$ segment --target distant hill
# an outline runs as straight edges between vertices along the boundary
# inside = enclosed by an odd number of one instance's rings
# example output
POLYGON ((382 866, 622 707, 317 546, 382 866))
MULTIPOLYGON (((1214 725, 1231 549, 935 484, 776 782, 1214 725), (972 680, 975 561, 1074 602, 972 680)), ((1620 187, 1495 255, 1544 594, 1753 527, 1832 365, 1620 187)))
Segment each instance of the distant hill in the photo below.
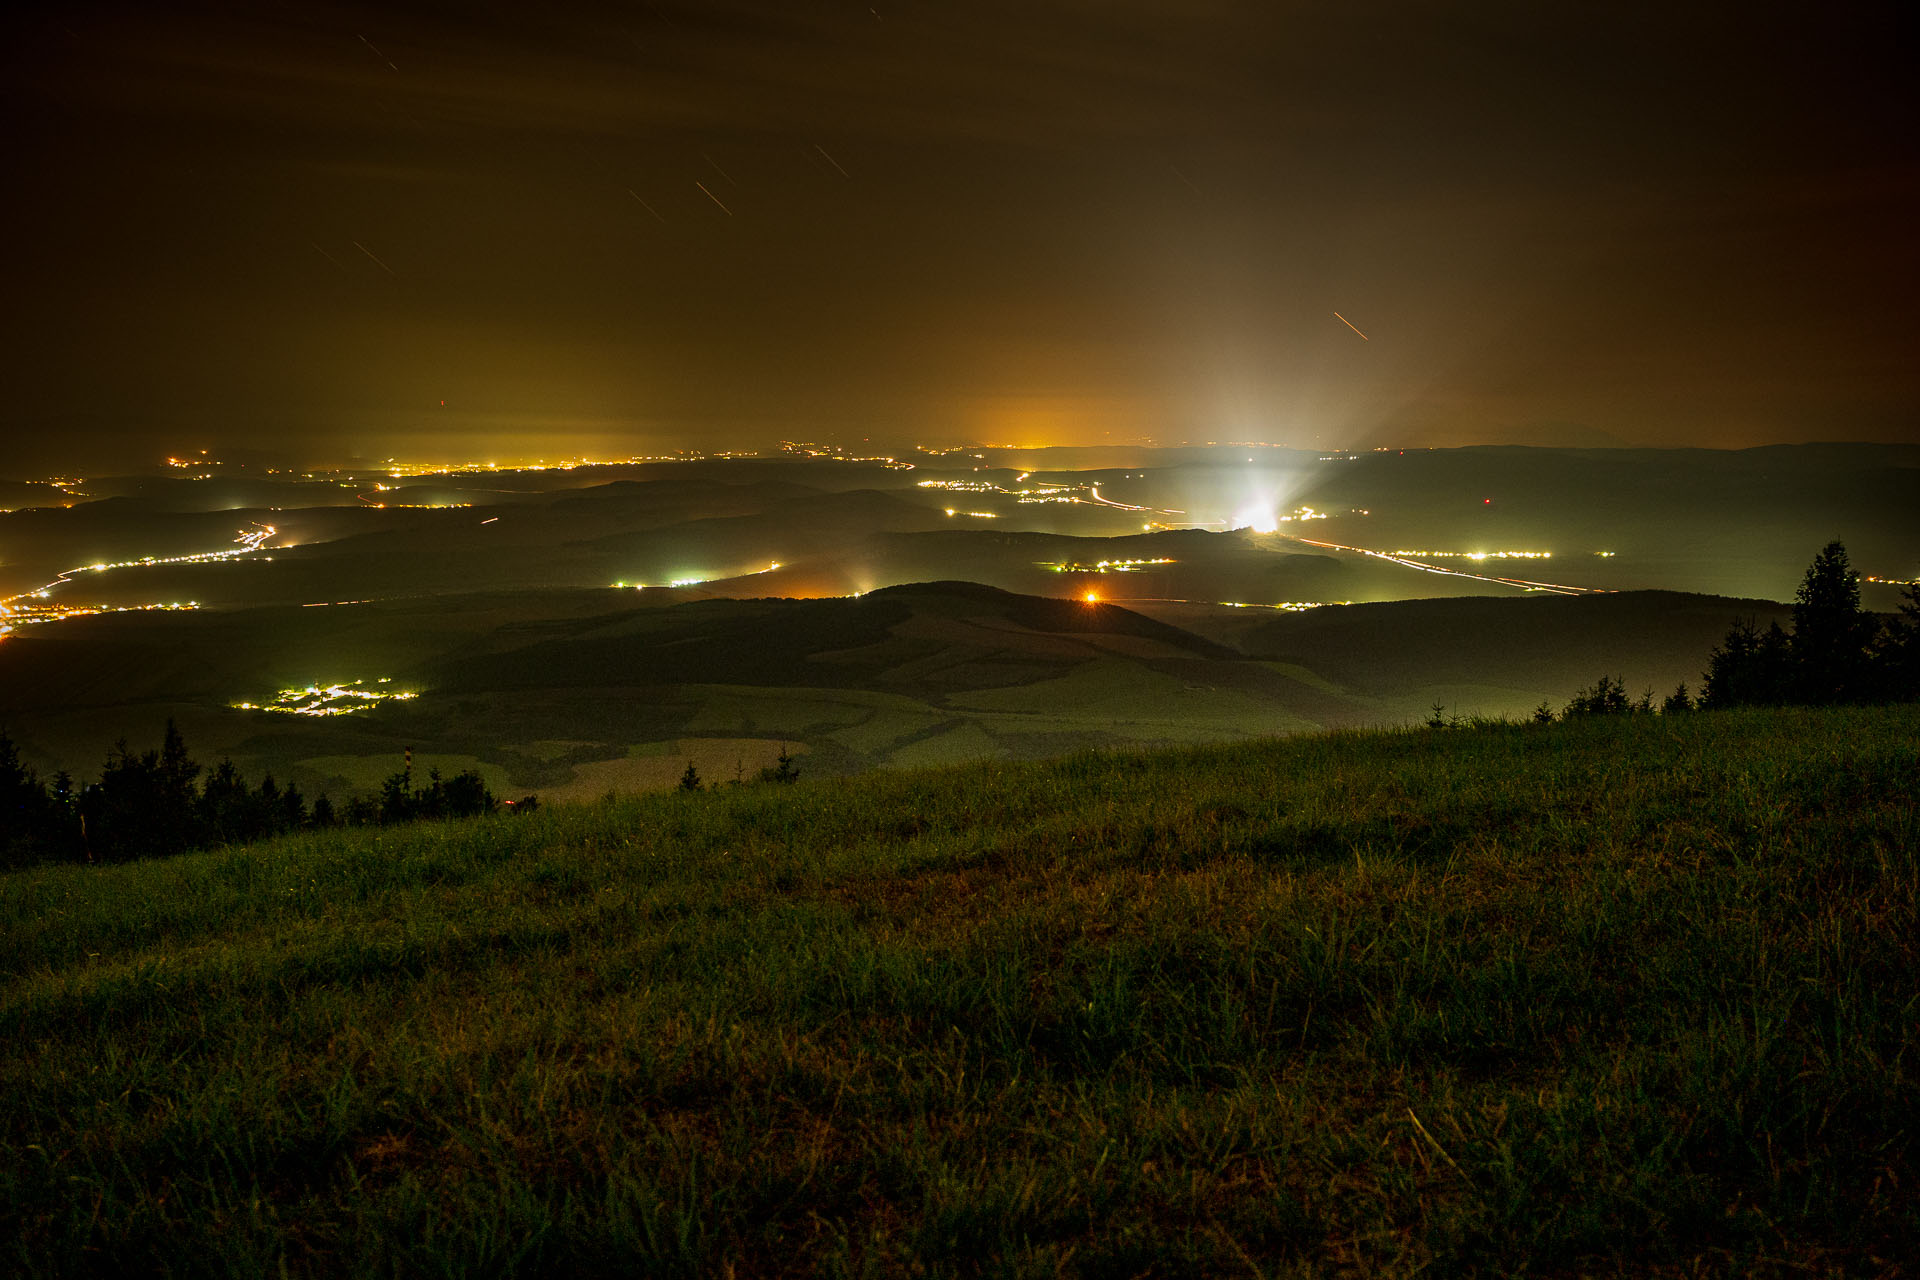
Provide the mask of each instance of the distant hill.
MULTIPOLYGON (((1737 619, 1754 619, 1763 630, 1771 621, 1787 622, 1791 609, 1776 602, 1645 590, 1589 596, 1464 597, 1325 607, 1295 613, 1186 606, 1137 606, 1146 612, 1231 645, 1249 656, 1302 666, 1356 693, 1391 698, 1453 686, 1503 686, 1558 698, 1604 673, 1623 678, 1636 694, 1649 688, 1662 697, 1683 680, 1697 692, 1707 656, 1737 619)), ((1477 705, 1472 710, 1514 713, 1525 709, 1509 699, 1497 706, 1477 705)))
POLYGON ((1231 662, 1243 656, 1226 647, 1117 606, 1018 595, 970 582, 934 582, 886 588, 863 597, 816 600, 713 600, 572 623, 572 634, 509 650, 432 665, 423 672, 429 685, 444 693, 571 686, 709 684, 875 687, 917 692, 1003 685, 1001 666, 1064 667, 1124 650, 1231 662))
POLYGON ((1316 602, 1396 600, 1410 595, 1521 595, 1526 588, 1473 577, 1435 575, 1380 558, 1319 547, 1297 539, 1238 530, 1181 529, 1107 537, 976 526, 877 533, 839 548, 832 557, 793 562, 761 575, 706 584, 722 594, 849 594, 883 584, 956 578, 985 583, 1016 593, 1145 602, 1176 601, 1316 602))
POLYGON ((1418 722, 1436 702, 1458 715, 1525 716, 1543 699, 1557 708, 1603 673, 1663 696, 1682 680, 1697 689, 1709 653, 1736 617, 1784 618, 1780 604, 1653 592, 1581 597, 1457 598, 1318 608, 1304 613, 1158 602, 1131 607, 1012 593, 976 583, 937 580, 833 599, 689 599, 690 591, 507 592, 339 606, 95 617, 0 642, 0 710, 36 767, 92 774, 114 738, 154 739, 170 714, 206 759, 225 755, 317 791, 368 786, 410 747, 498 769, 497 787, 531 789, 604 776, 609 787, 658 785, 659 769, 580 764, 681 752, 702 736, 734 743, 741 758, 803 745, 813 773, 1002 756, 1039 757, 1087 746, 1228 740, 1315 729, 1418 722), (379 679, 419 697, 348 717, 309 718, 232 709, 237 701, 267 702, 282 688, 379 679))

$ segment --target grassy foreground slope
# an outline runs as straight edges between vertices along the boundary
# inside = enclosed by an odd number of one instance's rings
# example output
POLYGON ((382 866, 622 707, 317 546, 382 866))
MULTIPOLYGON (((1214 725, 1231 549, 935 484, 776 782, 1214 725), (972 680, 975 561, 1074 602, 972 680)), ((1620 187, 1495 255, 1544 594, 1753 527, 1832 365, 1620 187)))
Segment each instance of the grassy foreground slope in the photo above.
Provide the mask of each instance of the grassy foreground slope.
POLYGON ((650 1273, 1039 1273, 1400 1274, 1439 1271, 1893 1272, 1920 1231, 1920 811, 1920 708, 1885 711, 1718 713, 1478 730, 1348 735, 645 797, 480 824, 340 833, 103 870, 54 868, 0 879, 0 1264, 19 1272, 484 1274, 644 1267, 650 1273))

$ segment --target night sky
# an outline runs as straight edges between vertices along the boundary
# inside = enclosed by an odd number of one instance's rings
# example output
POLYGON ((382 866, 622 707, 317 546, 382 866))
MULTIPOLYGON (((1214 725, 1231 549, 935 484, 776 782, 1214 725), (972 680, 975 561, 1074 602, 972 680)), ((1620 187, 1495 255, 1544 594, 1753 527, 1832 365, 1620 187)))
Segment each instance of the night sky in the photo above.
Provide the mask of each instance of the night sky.
POLYGON ((1915 440, 1920 434, 1920 187, 1911 36, 1896 5, 1281 4, 1206 0, 635 1, 627 4, 44 4, 10 25, 0 96, 7 172, 5 428, 14 464, 252 445, 321 460, 393 455, 446 458, 761 446, 781 437, 890 444, 1260 440, 1298 446, 1494 442, 1737 446, 1803 440, 1915 440))

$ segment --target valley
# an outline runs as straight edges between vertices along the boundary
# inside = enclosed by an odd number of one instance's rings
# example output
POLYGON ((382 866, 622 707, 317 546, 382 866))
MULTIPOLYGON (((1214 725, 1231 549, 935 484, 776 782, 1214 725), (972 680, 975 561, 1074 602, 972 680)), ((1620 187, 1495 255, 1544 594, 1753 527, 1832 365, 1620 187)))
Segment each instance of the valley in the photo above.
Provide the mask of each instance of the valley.
POLYGON ((1453 717, 1522 717, 1607 673, 1656 696, 1699 681, 1707 655, 1734 619, 1780 620, 1815 530, 1840 532, 1888 579, 1911 575, 1920 516, 1894 492, 1920 475, 1913 452, 1890 445, 1677 453, 1641 482, 1633 451, 1465 450, 1319 457, 1272 450, 945 452, 860 460, 809 452, 541 469, 282 473, 257 467, 66 482, 58 504, 0 513, 9 631, 0 642, 0 703, 6 728, 36 769, 87 776, 120 738, 140 745, 173 719, 201 753, 332 796, 364 792, 412 749, 453 769, 476 768, 499 793, 576 797, 670 785, 688 762, 712 780, 753 776, 783 749, 816 774, 1053 755, 1076 748, 1210 742, 1453 717), (1805 510, 1713 533, 1732 504, 1764 504, 1791 475, 1805 510), (1671 477, 1694 472, 1685 502, 1671 477))

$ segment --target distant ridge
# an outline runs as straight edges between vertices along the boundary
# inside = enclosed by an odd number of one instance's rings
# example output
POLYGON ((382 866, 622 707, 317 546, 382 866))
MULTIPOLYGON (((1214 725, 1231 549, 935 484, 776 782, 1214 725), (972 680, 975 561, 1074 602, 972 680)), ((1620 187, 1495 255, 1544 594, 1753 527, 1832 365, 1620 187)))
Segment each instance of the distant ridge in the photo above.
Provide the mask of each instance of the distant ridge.
POLYGON ((1101 656, 1098 647, 1078 644, 1069 656, 1042 642, 1047 637, 1123 637, 1159 644, 1191 658, 1236 661, 1244 656, 1219 643, 1118 606, 1015 594, 973 582, 944 581, 887 587, 859 597, 816 599, 705 600, 665 608, 645 608, 573 624, 574 633, 509 650, 442 664, 428 674, 432 686, 441 691, 596 686, 630 687, 688 683, 899 688, 913 683, 896 674, 950 652, 958 668, 962 651, 973 650, 974 661, 1012 656, 1049 666, 1101 656), (963 624, 938 631, 926 628, 909 635, 902 627, 917 617, 963 624), (973 625, 982 619, 1001 624, 992 628, 973 625))
POLYGON ((1663 694, 1671 690, 1677 671, 1696 687, 1708 655, 1737 618, 1756 618, 1761 626, 1788 615, 1788 607, 1777 602, 1661 591, 1631 591, 1589 596, 1459 597, 1328 607, 1270 618, 1237 640, 1251 656, 1302 664, 1341 684, 1377 693, 1435 684, 1507 681, 1573 689, 1603 673, 1626 676, 1637 694, 1648 684, 1663 694))
POLYGON ((868 599, 899 599, 924 608, 939 608, 956 601, 989 608, 995 614, 1035 632, 1070 634, 1097 633, 1125 635, 1161 641, 1204 657, 1233 660, 1243 656, 1240 652, 1181 628, 1115 604, 1019 594, 988 585, 968 581, 944 580, 883 588, 869 594, 868 599))

